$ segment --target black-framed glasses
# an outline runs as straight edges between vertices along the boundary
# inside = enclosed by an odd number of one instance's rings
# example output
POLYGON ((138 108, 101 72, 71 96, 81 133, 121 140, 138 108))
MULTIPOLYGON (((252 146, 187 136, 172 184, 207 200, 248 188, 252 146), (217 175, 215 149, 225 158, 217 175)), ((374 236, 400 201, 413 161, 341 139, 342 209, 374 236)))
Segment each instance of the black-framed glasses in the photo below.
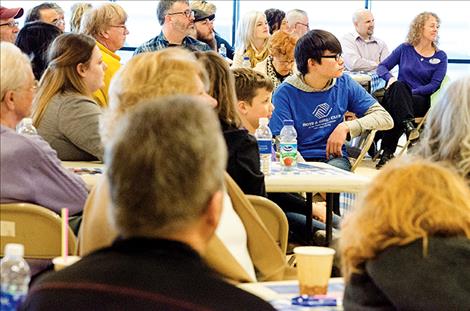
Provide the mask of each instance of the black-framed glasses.
POLYGON ((301 23, 302 22, 297 22, 296 24, 295 22, 294 28, 299 24, 307 28, 308 30, 309 28, 309 24, 301 23))
POLYGON ((323 58, 328 58, 335 59, 335 61, 339 61, 342 57, 342 53, 337 53, 339 54, 329 55, 325 55, 320 57, 323 58))
POLYGON ((182 12, 167 13, 168 17, 169 16, 175 15, 182 14, 188 18, 194 18, 194 11, 187 9, 189 10, 181 11, 182 12))
POLYGON ((8 26, 12 28, 14 27, 18 27, 19 26, 19 22, 12 20, 14 21, 11 21, 7 23, 0 24, 0 26, 8 26))

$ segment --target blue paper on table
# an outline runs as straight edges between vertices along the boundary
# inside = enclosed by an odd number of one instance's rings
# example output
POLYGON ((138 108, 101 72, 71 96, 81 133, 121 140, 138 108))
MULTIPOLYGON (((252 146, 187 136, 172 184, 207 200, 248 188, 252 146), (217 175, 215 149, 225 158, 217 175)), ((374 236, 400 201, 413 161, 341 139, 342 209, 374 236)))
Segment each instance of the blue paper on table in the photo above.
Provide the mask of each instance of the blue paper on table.
MULTIPOLYGON (((291 285, 267 285, 266 287, 274 291, 279 294, 298 294, 299 292, 299 288, 297 284, 293 284, 291 285)), ((334 283, 328 285, 328 292, 343 292, 344 290, 344 284, 340 283, 334 283)))

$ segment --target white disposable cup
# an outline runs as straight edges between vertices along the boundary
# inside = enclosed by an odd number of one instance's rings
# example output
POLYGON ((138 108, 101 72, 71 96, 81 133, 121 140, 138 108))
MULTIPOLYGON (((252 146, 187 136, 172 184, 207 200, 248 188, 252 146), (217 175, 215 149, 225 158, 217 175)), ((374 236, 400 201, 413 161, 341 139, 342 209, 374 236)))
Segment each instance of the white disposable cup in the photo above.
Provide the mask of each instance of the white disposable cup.
POLYGON ((334 253, 335 255, 335 250, 327 247, 307 246, 293 248, 296 256, 300 295, 323 295, 327 294, 328 284, 331 275, 334 253))
POLYGON ((52 262, 54 265, 54 270, 57 271, 61 270, 75 263, 81 259, 81 257, 79 256, 67 256, 66 259, 66 261, 64 257, 57 257, 53 258, 52 262))

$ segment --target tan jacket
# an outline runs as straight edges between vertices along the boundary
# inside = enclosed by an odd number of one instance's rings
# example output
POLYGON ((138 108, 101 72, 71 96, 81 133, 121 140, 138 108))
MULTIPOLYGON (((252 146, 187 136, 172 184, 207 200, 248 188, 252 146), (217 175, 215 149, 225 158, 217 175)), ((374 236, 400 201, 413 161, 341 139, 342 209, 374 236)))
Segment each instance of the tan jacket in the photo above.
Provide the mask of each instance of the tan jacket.
MULTIPOLYGON (((296 278, 296 271, 287 265, 285 256, 267 230, 251 204, 240 189, 229 175, 225 173, 225 180, 227 191, 232 201, 234 209, 244 224, 247 234, 248 250, 255 268, 258 281, 271 281, 296 278)), ((110 222, 109 207, 110 202, 109 187, 105 178, 101 178, 90 194, 84 208, 82 224, 79 234, 79 254, 83 256, 99 248, 110 245, 118 234, 110 222)), ((251 278, 223 244, 218 237, 214 235, 209 244, 204 256, 208 265, 229 281, 235 283, 256 281, 251 278)))

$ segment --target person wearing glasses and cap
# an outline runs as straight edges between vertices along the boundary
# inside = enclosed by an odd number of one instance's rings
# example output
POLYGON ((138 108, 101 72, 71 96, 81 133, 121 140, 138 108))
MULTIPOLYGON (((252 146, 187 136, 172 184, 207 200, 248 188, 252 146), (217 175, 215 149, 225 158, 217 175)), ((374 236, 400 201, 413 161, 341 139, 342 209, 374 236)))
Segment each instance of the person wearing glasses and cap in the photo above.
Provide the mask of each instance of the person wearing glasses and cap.
POLYGON ((7 41, 5 42, 15 43, 18 31, 19 33, 18 22, 14 19, 20 18, 23 14, 24 11, 23 8, 13 8, 9 9, 0 5, 0 41, 7 41))
POLYGON ((60 6, 55 3, 51 2, 44 2, 34 7, 30 10, 28 12, 25 19, 25 23, 31 22, 39 20, 46 23, 52 24, 59 28, 64 33, 65 29, 64 11, 60 6))
POLYGON ((188 0, 162 0, 158 2, 157 15, 159 23, 162 27, 162 31, 159 35, 143 44, 135 50, 134 55, 140 54, 140 53, 160 50, 172 46, 180 46, 193 51, 208 51, 212 49, 205 43, 197 40, 189 36, 191 28, 194 26, 194 12, 190 9, 188 0))
POLYGON ((217 52, 221 46, 221 44, 224 44, 226 51, 226 55, 229 59, 233 60, 234 51, 233 47, 214 30, 214 22, 216 10, 216 6, 212 3, 210 3, 204 0, 197 0, 195 1, 191 1, 190 6, 194 14, 194 24, 195 38, 198 40, 208 44, 211 48, 213 50, 217 52))
POLYGON ((298 150, 306 161, 319 161, 327 163, 345 170, 350 170, 351 166, 347 156, 344 144, 348 133, 353 137, 360 135, 363 131, 371 129, 390 129, 393 125, 393 121, 389 113, 362 87, 348 75, 343 75, 344 61, 341 55, 342 51, 340 43, 334 35, 324 30, 311 30, 299 39, 294 51, 295 61, 299 72, 287 78, 278 88, 273 97, 274 111, 269 125, 274 136, 279 136, 284 120, 294 120, 294 125, 298 134, 298 150), (354 112, 359 118, 351 121, 344 121, 344 116, 346 111, 354 112))

